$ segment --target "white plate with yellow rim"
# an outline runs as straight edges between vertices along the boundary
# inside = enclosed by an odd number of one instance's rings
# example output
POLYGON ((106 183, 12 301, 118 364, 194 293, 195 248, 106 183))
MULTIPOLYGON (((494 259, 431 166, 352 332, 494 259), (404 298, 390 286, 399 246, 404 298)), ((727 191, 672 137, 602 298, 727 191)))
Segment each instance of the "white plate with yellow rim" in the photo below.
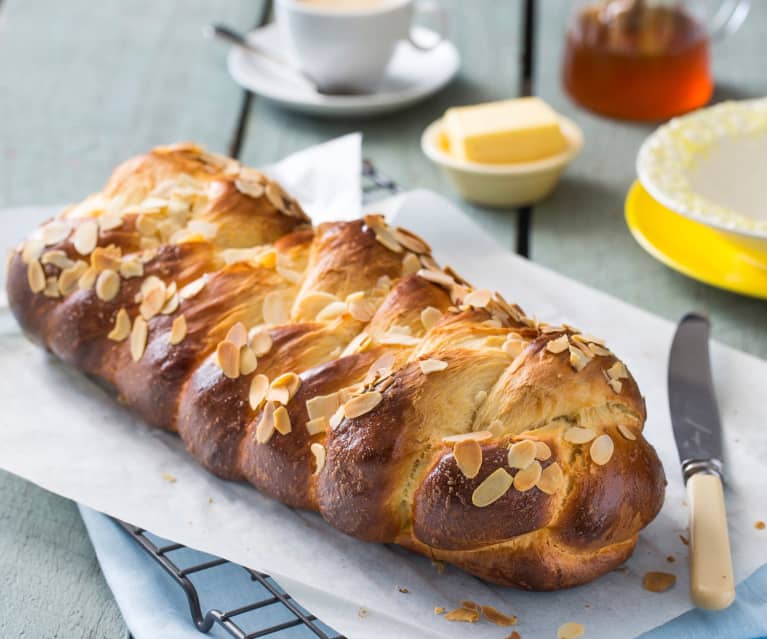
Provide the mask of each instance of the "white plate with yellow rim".
POLYGON ((421 147, 426 156, 444 170, 464 199, 483 205, 498 208, 506 208, 536 203, 544 198, 554 189, 562 172, 580 151, 583 144, 583 133, 571 119, 558 115, 560 126, 568 144, 567 148, 561 153, 535 161, 506 164, 485 164, 459 159, 449 152, 442 119, 436 120, 427 127, 421 138, 421 147))
POLYGON ((715 229, 751 259, 761 263, 767 263, 767 98, 724 102, 672 120, 655 131, 641 146, 637 160, 637 170, 640 182, 650 195, 668 209, 715 229))

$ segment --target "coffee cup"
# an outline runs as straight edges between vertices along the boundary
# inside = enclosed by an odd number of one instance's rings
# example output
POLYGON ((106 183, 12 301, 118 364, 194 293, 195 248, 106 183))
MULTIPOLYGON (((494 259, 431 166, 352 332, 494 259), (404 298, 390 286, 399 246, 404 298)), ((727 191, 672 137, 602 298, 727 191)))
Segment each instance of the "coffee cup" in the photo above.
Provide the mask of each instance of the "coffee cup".
POLYGON ((298 68, 324 92, 358 94, 374 92, 380 84, 398 43, 405 40, 419 50, 430 50, 439 44, 446 34, 446 14, 436 0, 275 0, 276 21, 288 53, 298 68), (415 16, 429 14, 435 18, 439 26, 437 36, 424 43, 413 36, 412 27, 415 16))

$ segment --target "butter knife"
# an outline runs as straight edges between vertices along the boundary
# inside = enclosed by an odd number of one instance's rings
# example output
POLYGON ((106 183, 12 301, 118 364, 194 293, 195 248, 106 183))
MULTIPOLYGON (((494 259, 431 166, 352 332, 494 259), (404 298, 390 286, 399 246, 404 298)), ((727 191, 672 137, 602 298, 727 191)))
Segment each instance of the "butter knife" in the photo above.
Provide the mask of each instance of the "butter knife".
POLYGON ((722 482, 722 432, 712 379, 708 345, 709 337, 709 321, 704 315, 689 313, 680 321, 672 343, 669 362, 668 384, 671 419, 688 496, 690 542, 690 586, 693 603, 700 608, 715 610, 726 608, 733 602, 735 595, 733 574, 722 482))

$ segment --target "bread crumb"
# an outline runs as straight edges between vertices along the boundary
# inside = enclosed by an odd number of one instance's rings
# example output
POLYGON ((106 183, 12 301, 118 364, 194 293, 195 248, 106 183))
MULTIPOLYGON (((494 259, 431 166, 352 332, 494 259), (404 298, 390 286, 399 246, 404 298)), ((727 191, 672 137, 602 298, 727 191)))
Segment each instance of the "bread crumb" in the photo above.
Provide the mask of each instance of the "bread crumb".
POLYGON ((213 498, 211 497, 208 498, 208 503, 211 504, 214 502, 213 498))
POLYGON ((760 520, 756 521, 754 525, 755 529, 760 530, 764 530, 767 526, 764 521, 760 520))
POLYGON ((446 620, 453 622, 461 622, 474 623, 479 620, 479 613, 475 611, 464 608, 458 608, 444 615, 446 620))
POLYGON ((476 602, 469 600, 461 600, 459 605, 463 608, 474 611, 478 613, 480 612, 480 606, 476 602))
POLYGON ((168 473, 162 473, 162 478, 166 481, 170 483, 175 483, 177 480, 174 476, 168 473))
POLYGON ((673 587, 676 581, 676 578, 674 574, 663 572, 654 572, 653 571, 645 573, 643 580, 643 588, 649 591, 659 593, 666 591, 673 587))
POLYGON ((445 570, 445 564, 444 562, 440 560, 436 560, 432 559, 431 562, 432 566, 435 568, 438 573, 439 574, 443 574, 445 570))
POLYGON ((566 622, 557 628, 557 639, 578 639, 584 635, 585 629, 583 625, 575 622, 566 622))
POLYGON ((368 616, 368 611, 365 607, 360 607, 358 611, 358 615, 360 618, 364 618, 368 616))
POLYGON ((679 534, 679 538, 684 545, 687 546, 689 545, 689 539, 683 535, 681 534, 679 534))
POLYGON ((666 561, 670 563, 674 563, 676 561, 674 556, 670 555, 669 554, 666 558, 666 561))
POLYGON ((407 594, 410 592, 408 588, 398 586, 397 589, 400 593, 407 594))
POLYGON ((434 614, 436 615, 440 615, 444 613, 445 612, 445 608, 440 606, 438 606, 434 608, 434 614))
POLYGON ((487 620, 499 626, 504 627, 515 625, 519 621, 517 617, 512 615, 510 616, 499 611, 493 606, 484 605, 480 607, 482 613, 487 620))
POLYGON ((512 631, 511 634, 506 637, 506 639, 522 639, 521 635, 516 631, 512 631))

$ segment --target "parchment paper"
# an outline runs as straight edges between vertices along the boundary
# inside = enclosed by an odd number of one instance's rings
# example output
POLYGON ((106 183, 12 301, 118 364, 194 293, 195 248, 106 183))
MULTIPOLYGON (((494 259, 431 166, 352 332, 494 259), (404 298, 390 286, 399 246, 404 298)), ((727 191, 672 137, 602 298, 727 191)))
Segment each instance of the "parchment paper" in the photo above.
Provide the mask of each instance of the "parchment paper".
MULTIPOLYGON (((486 622, 471 625, 448 622, 433 613, 435 605, 450 608, 468 598, 520 616, 517 628, 523 637, 553 637, 558 624, 571 620, 583 623, 591 637, 632 637, 689 609, 686 549, 678 537, 687 528, 684 494, 667 408, 666 365, 674 325, 501 250, 449 202, 431 193, 418 190, 389 204, 394 220, 429 239, 438 260, 452 265, 470 281, 499 291, 545 321, 566 321, 603 338, 624 358, 646 396, 648 408, 647 437, 659 449, 669 480, 665 509, 646 530, 628 565, 591 584, 559 593, 527 593, 491 586, 451 567, 439 575, 429 561, 394 547, 358 542, 335 531, 314 514, 292 510, 262 496, 250 486, 222 481, 202 470, 173 435, 148 428, 94 384, 24 340, 6 308, 0 311, 0 466, 57 493, 190 546, 272 573, 305 607, 349 637, 463 637, 500 639, 510 632, 486 622), (664 570, 677 574, 677 586, 662 595, 642 590, 641 578, 646 570, 664 570), (163 479, 164 472, 177 478, 174 484, 163 479)), ((767 362, 715 343, 711 346, 714 374, 726 436, 727 502, 737 581, 767 562, 767 536, 753 527, 756 519, 766 519, 764 461, 767 457, 767 405, 763 400, 767 362)), ((359 170, 359 139, 300 156, 310 174, 303 178, 323 185, 322 171, 330 171, 347 207, 359 201, 359 182, 347 177, 359 170)), ((3 239, 13 243, 51 211, 28 209, 0 215, 3 239)), ((315 218, 336 212, 322 197, 313 202, 315 218)))

